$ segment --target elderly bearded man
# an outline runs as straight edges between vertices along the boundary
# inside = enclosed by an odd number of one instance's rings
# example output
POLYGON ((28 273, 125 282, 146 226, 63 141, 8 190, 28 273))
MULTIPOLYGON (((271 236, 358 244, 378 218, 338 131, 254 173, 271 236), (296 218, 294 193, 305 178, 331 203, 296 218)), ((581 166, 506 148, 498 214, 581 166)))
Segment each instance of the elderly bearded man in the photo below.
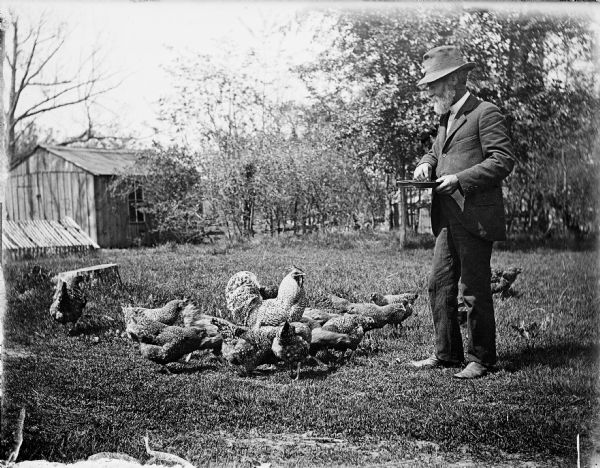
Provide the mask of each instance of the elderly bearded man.
POLYGON ((501 183, 513 168, 514 158, 503 116, 497 107, 470 94, 466 87, 468 73, 476 64, 465 61, 455 46, 441 46, 433 49, 424 55, 423 67, 425 75, 417 85, 426 87, 436 113, 441 116, 437 137, 432 148, 420 161, 414 172, 414 179, 423 181, 433 179, 440 183, 434 190, 431 211, 433 232, 436 237, 433 265, 428 287, 435 332, 435 354, 424 360, 411 362, 417 368, 457 367, 464 361, 463 344, 459 322, 457 297, 460 286, 467 311, 468 346, 466 352, 467 366, 454 376, 458 378, 476 378, 484 375, 497 363, 494 310, 490 285, 491 275, 490 263, 493 241, 505 239, 505 222, 501 183))

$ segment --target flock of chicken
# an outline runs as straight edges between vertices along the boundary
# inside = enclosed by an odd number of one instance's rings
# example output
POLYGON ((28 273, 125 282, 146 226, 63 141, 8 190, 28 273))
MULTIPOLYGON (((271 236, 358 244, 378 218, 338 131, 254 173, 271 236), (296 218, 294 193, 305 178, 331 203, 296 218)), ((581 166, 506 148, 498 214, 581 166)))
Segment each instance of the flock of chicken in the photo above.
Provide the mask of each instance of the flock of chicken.
MULTIPOLYGON (((246 374, 253 372, 259 365, 284 363, 298 380, 302 364, 312 363, 324 365, 317 355, 320 351, 339 352, 338 362, 351 357, 367 332, 389 325, 398 326, 412 314, 417 293, 407 293, 391 295, 373 294, 369 303, 354 303, 332 294, 325 300, 326 308, 308 308, 304 283, 305 273, 295 266, 283 279, 278 287, 261 285, 254 273, 247 271, 238 272, 229 279, 225 289, 226 304, 232 320, 205 314, 187 300, 172 300, 161 308, 122 307, 126 335, 139 344, 140 353, 148 359, 163 365, 176 362, 185 357, 187 362, 195 351, 210 350, 222 361, 246 374)), ((76 276, 59 278, 50 312, 53 318, 62 323, 77 322, 87 302, 81 286, 83 278, 76 276)), ((492 280, 492 289, 505 295, 521 269, 503 271, 495 271, 492 280)))
POLYGON ((176 361, 197 350, 211 350, 215 355, 244 373, 250 373, 262 364, 284 363, 299 377, 301 365, 311 361, 323 365, 316 355, 320 350, 334 350, 340 352, 342 360, 347 351, 354 352, 366 333, 389 324, 399 324, 411 314, 416 294, 386 296, 383 303, 351 303, 332 294, 328 310, 307 307, 304 279, 306 273, 295 267, 283 279, 278 287, 262 287, 254 273, 246 271, 238 272, 230 278, 225 289, 226 304, 233 321, 201 313, 193 304, 180 300, 175 300, 158 309, 148 309, 136 307, 123 307, 127 335, 139 343, 142 355, 160 364, 176 361))

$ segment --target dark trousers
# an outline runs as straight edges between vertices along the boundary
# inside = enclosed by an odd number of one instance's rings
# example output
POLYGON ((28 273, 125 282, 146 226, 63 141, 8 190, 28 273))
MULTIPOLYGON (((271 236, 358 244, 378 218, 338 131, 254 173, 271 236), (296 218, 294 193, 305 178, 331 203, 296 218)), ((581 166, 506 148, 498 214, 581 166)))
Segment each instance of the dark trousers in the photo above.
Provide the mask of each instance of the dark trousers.
POLYGON ((446 361, 463 362, 463 342, 458 317, 458 295, 459 281, 467 312, 467 321, 468 343, 466 357, 467 362, 474 361, 490 367, 496 363, 495 321, 490 281, 491 277, 490 261, 493 243, 469 232, 457 220, 450 220, 437 237, 434 252, 433 267, 429 282, 429 295, 435 329, 437 358, 446 361))

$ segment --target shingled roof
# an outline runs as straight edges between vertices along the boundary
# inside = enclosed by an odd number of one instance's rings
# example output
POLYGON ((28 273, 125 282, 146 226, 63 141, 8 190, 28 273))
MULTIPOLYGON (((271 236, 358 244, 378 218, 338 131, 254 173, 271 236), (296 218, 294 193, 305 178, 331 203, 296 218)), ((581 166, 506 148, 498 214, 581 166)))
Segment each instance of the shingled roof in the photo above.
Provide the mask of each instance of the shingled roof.
POLYGON ((69 162, 94 175, 114 175, 126 173, 132 175, 141 175, 145 173, 142 166, 136 163, 142 153, 137 151, 114 149, 82 148, 76 147, 54 146, 39 146, 39 147, 69 162))

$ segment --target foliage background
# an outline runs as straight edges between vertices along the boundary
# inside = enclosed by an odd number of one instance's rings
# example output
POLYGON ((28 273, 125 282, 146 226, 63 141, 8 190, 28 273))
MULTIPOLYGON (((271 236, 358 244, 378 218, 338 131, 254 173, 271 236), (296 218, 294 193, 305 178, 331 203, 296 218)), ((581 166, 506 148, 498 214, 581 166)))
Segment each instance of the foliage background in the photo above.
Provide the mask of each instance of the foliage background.
MULTIPOLYGON (((220 224, 230 236, 249 236, 261 231, 273 234, 286 229, 303 232, 327 228, 352 228, 417 229, 415 218, 408 218, 408 209, 416 210, 414 193, 396 193, 395 180, 409 177, 436 134, 437 119, 416 84, 421 75, 420 61, 425 50, 443 44, 460 45, 467 59, 479 64, 470 76, 470 89, 477 95, 498 105, 505 114, 517 161, 515 169, 504 185, 509 235, 516 237, 544 238, 561 236, 588 237, 597 233, 599 89, 593 23, 584 15, 537 12, 505 12, 477 7, 413 8, 397 5, 376 9, 322 10, 326 30, 315 34, 332 43, 315 61, 293 69, 310 90, 306 101, 285 101, 257 71, 251 60, 233 71, 209 56, 179 56, 170 68, 179 94, 161 101, 161 116, 176 129, 171 148, 158 148, 153 162, 165 176, 154 179, 155 186, 166 189, 179 169, 161 155, 195 161, 197 184, 186 185, 190 200, 198 200, 199 191, 213 216, 207 222, 220 224)), ((172 225, 172 218, 165 218, 151 202, 159 224, 172 225)))
POLYGON ((320 229, 376 228, 398 230, 403 244, 409 230, 418 228, 416 212, 425 202, 414 191, 396 192, 395 180, 409 177, 421 156, 429 149, 438 121, 416 83, 421 76, 421 58, 428 49, 443 44, 457 44, 478 67, 471 73, 470 90, 499 106, 505 115, 518 164, 506 182, 505 189, 509 235, 537 239, 570 236, 580 239, 597 234, 599 81, 597 55, 598 27, 589 8, 558 9, 542 4, 517 9, 467 4, 411 5, 402 3, 384 3, 376 5, 314 5, 282 21, 266 21, 264 29, 252 31, 258 45, 245 47, 225 37, 219 54, 173 46, 164 68, 171 80, 157 106, 157 118, 169 139, 161 138, 157 127, 154 144, 134 140, 128 127, 99 125, 99 110, 119 81, 101 59, 107 51, 95 45, 66 67, 74 41, 64 23, 52 31, 46 14, 36 23, 15 15, 7 44, 7 111, 9 156, 13 162, 24 158, 38 144, 135 147, 147 154, 144 161, 151 169, 145 207, 161 237, 199 241, 215 228, 235 237, 292 230, 297 234, 320 229), (277 55, 261 54, 260 43, 290 42, 309 31, 321 51, 314 59, 279 62, 277 55), (47 115, 61 116, 60 109, 73 107, 83 126, 66 135, 42 125, 47 115), (296 82, 296 95, 272 72, 271 61, 296 82))

